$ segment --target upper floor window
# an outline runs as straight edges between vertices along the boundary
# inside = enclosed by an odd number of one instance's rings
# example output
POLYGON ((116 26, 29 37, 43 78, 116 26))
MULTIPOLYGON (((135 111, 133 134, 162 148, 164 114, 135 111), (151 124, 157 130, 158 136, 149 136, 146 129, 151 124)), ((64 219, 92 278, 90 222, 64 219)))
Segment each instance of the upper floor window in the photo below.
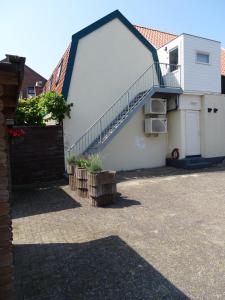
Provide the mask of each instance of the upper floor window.
POLYGON ((55 81, 56 86, 57 85, 59 81, 62 69, 62 62, 64 61, 61 61, 58 67, 57 72, 57 73, 55 81))
POLYGON ((27 97, 30 98, 35 96, 36 95, 35 91, 35 87, 31 86, 32 87, 28 87, 27 90, 27 97))
POLYGON ((205 64, 209 64, 209 54, 207 53, 197 52, 196 57, 196 62, 199 63, 205 64))
POLYGON ((169 53, 169 60, 170 68, 170 72, 174 71, 178 69, 178 48, 176 48, 172 50, 169 53))

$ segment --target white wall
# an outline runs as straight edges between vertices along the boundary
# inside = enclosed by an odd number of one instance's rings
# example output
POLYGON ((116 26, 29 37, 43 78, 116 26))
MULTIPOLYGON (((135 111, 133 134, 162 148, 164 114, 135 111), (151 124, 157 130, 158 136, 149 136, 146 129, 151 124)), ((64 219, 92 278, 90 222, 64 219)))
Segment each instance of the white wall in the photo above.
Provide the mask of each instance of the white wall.
POLYGON ((206 92, 221 93, 221 81, 220 58, 220 52, 221 46, 219 42, 214 41, 190 35, 184 34, 184 91, 199 91, 206 92), (196 55, 197 51, 209 53, 209 64, 202 64, 196 63, 196 55))
POLYGON ((225 156, 225 95, 206 95, 202 97, 202 106, 200 122, 201 126, 201 142, 202 156, 207 157, 212 157, 225 156), (207 108, 217 108, 219 112, 215 113, 213 111, 209 113, 207 108))
MULTIPOLYGON (((181 87, 183 88, 184 84, 184 74, 182 70, 183 70, 183 53, 184 55, 183 46, 183 36, 178 36, 178 37, 164 46, 157 50, 159 61, 160 62, 169 64, 169 52, 177 47, 178 47, 178 63, 181 67, 181 69, 179 71, 182 74, 176 74, 179 72, 177 71, 175 71, 169 74, 173 74, 176 79, 178 77, 181 87)), ((165 75, 164 72, 165 74, 166 69, 162 66, 162 74, 165 75)), ((169 72, 169 69, 166 71, 169 72)))
POLYGON ((78 44, 77 52, 68 95, 68 102, 74 103, 71 113, 71 119, 65 119, 64 124, 64 143, 66 148, 72 144, 100 117, 135 80, 152 64, 153 60, 151 53, 118 19, 115 19, 80 40, 78 44))
POLYGON ((169 63, 169 51, 177 47, 178 47, 178 64, 181 65, 181 86, 185 93, 202 93, 200 94, 209 93, 221 93, 221 83, 220 60, 220 51, 221 46, 219 42, 207 39, 186 34, 181 35, 158 50, 158 54, 160 62, 165 63, 169 63), (198 51, 203 52, 209 53, 209 57, 210 61, 208 65, 204 64, 196 63, 196 55, 198 51), (167 50, 164 48, 167 47, 167 50))
POLYGON ((185 124, 184 121, 185 116, 184 111, 178 110, 174 111, 172 111, 168 113, 168 156, 170 157, 173 150, 173 149, 178 148, 179 150, 180 157, 181 159, 185 157, 185 138, 184 134, 185 128, 184 129, 185 124))
POLYGON ((163 166, 165 165, 166 156, 167 152, 167 134, 160 134, 156 136, 145 135, 144 130, 144 117, 143 109, 140 109, 112 140, 110 144, 105 147, 100 155, 105 169, 122 170, 129 170, 143 168, 147 168, 163 166))

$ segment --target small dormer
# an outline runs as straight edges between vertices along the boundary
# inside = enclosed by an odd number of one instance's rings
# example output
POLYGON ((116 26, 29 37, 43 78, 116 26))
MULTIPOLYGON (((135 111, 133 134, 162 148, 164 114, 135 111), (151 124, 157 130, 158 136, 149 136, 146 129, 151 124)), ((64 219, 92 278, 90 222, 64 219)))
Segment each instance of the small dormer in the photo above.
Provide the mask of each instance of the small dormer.
MULTIPOLYGON (((181 77, 182 87, 185 92, 210 93, 221 93, 221 79, 220 56, 220 42, 187 34, 182 34, 159 49, 158 50, 159 61, 162 62, 181 66, 181 77)), ((169 71, 173 72, 177 70, 175 67, 169 71)))

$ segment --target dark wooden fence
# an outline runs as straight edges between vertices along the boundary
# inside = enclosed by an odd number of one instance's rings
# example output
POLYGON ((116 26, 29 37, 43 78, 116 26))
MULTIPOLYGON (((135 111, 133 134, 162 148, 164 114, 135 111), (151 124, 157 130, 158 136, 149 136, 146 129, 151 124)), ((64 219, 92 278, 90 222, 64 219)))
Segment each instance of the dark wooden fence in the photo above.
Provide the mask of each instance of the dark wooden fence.
POLYGON ((63 134, 63 130, 61 126, 32 127, 26 127, 20 126, 19 128, 24 130, 26 134, 22 137, 12 139, 11 146, 11 166, 12 184, 15 185, 34 184, 40 182, 53 181, 63 177, 64 169, 64 157, 63 134))

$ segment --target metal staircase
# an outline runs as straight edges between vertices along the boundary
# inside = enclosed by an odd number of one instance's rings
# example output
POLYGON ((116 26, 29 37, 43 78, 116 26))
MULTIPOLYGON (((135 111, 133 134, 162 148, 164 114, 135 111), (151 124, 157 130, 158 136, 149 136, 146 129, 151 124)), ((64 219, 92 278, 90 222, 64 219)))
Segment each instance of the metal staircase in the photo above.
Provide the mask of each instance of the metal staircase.
POLYGON ((180 82, 181 75, 180 66, 158 63, 154 63, 128 88, 126 92, 122 94, 104 114, 72 145, 67 150, 69 155, 73 154, 76 155, 85 155, 97 153, 103 149, 113 138, 119 131, 130 119, 137 110, 141 108, 156 92, 177 94, 181 93, 180 82))

